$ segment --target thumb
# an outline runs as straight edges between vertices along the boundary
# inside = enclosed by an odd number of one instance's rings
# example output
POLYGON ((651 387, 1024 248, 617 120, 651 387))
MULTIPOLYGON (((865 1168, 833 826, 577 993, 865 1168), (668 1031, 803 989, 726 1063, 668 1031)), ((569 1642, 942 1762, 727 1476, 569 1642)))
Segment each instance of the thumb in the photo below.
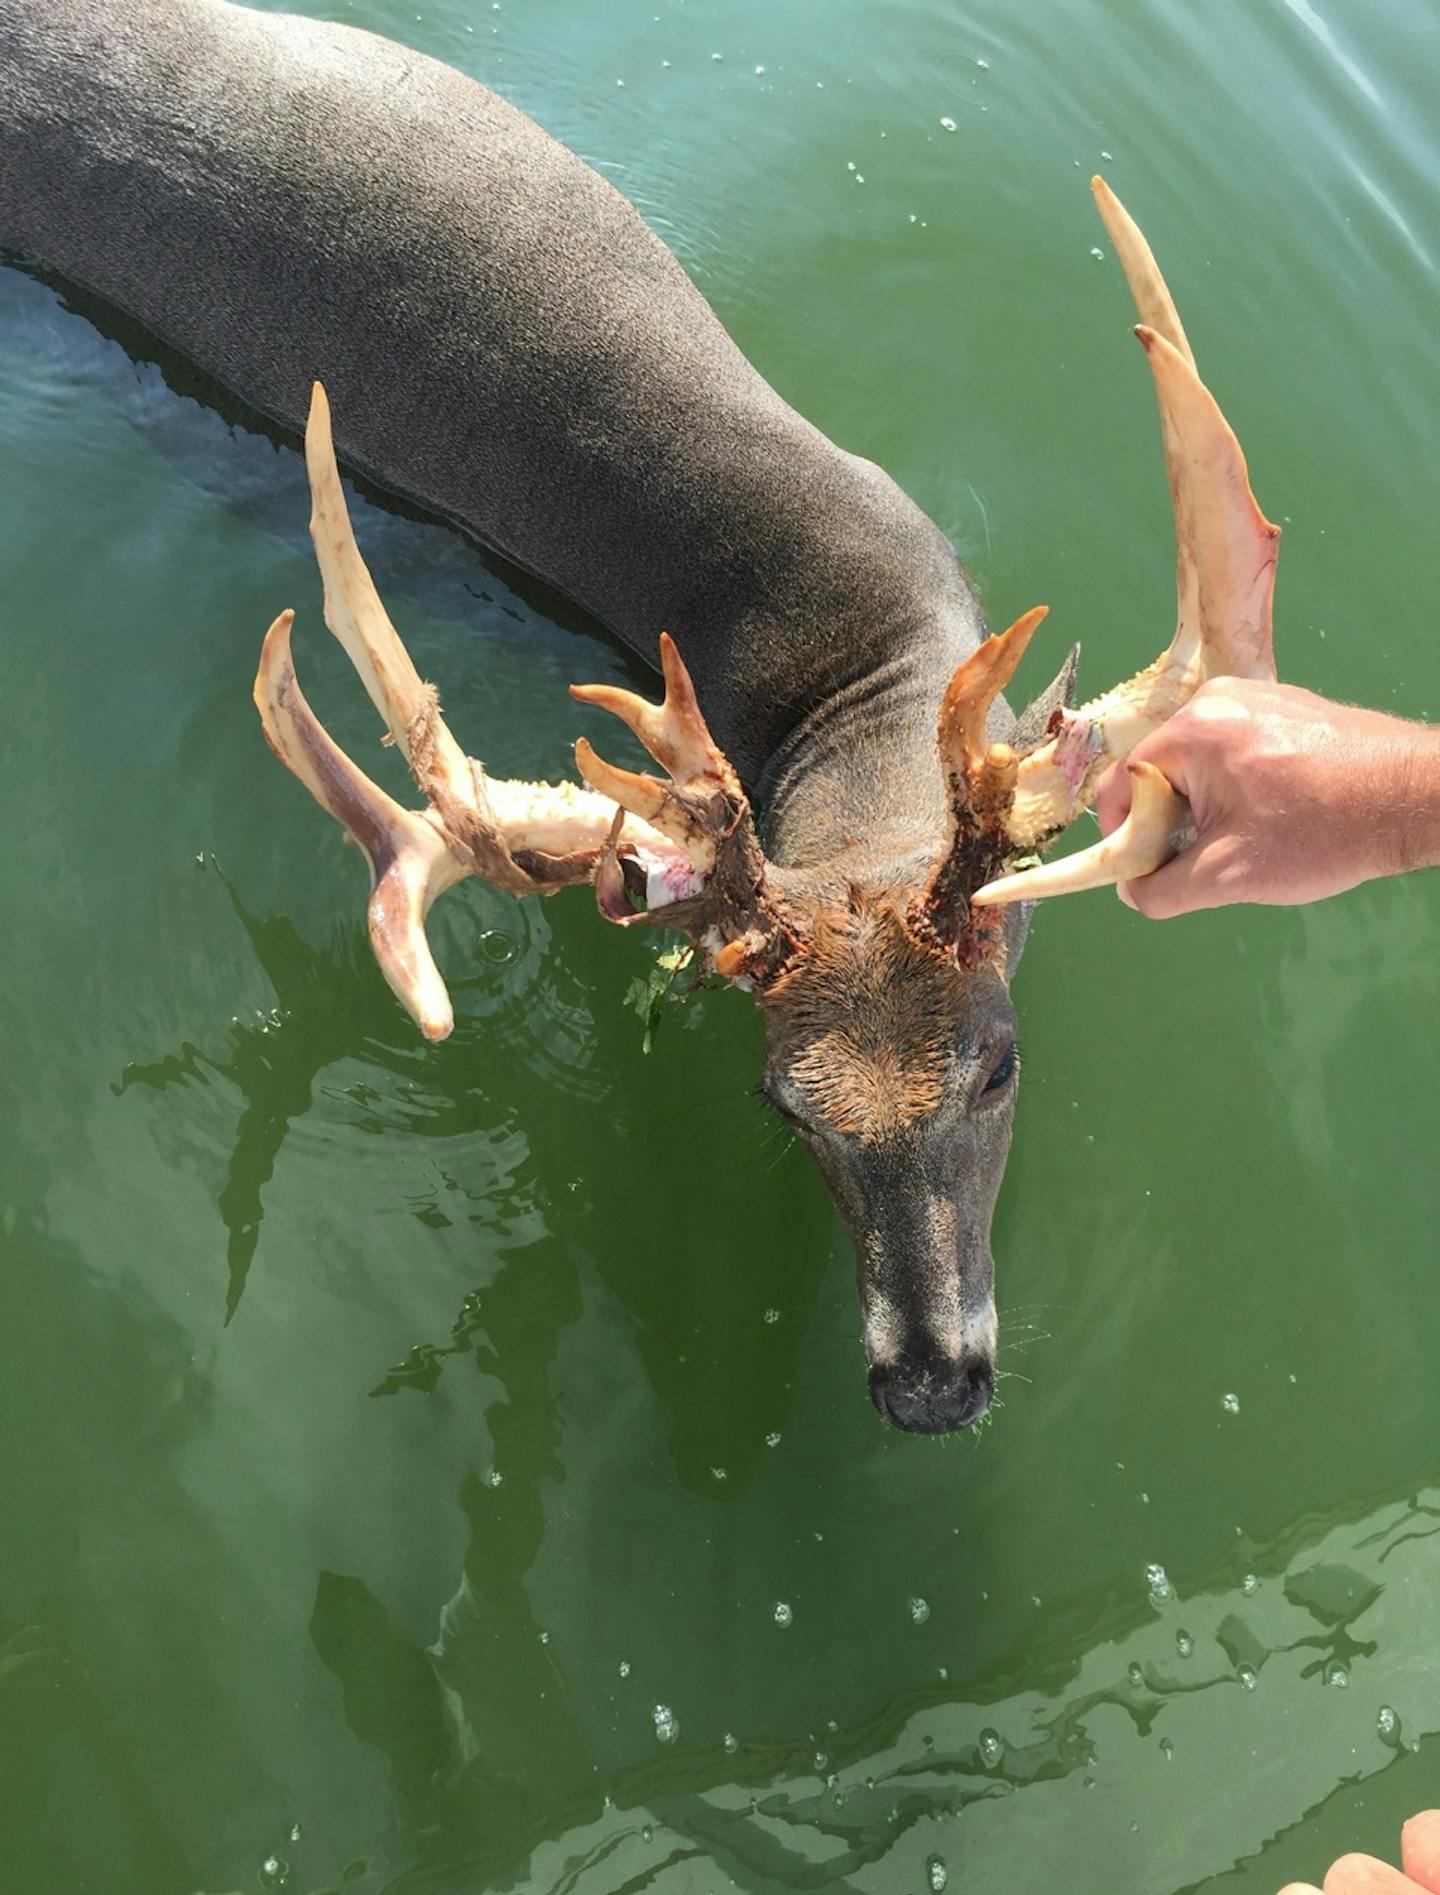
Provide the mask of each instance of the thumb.
POLYGON ((1123 903, 1151 920, 1161 920, 1230 903, 1237 898, 1228 885, 1235 852, 1227 837, 1201 840, 1151 874, 1117 884, 1117 894, 1123 903))

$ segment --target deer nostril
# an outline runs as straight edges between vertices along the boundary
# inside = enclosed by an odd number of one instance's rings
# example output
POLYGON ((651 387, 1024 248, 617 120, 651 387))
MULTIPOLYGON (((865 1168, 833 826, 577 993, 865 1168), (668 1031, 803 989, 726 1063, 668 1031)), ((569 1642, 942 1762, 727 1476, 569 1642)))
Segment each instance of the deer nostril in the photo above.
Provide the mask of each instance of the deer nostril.
POLYGON ((869 1378, 870 1394, 878 1410, 891 1424, 909 1432, 936 1434, 959 1430, 975 1423, 988 1410, 994 1391, 994 1366, 985 1358, 964 1358, 957 1362, 903 1358, 892 1365, 872 1367, 869 1378))

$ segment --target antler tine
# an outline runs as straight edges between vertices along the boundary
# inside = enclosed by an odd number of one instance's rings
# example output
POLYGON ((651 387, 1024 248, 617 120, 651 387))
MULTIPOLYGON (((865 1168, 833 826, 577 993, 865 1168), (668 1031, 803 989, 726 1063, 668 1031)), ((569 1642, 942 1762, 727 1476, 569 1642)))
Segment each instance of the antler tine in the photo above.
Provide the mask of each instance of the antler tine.
POLYGON ((634 772, 609 764, 597 754, 584 736, 575 743, 576 765, 587 786, 664 834, 687 854, 698 871, 705 871, 713 862, 713 843, 706 846, 695 818, 685 809, 672 786, 649 774, 634 772))
POLYGON ((762 987, 777 978, 795 950, 796 938, 781 890, 763 853, 743 785, 707 727, 688 671, 673 639, 663 632, 658 643, 665 686, 663 701, 655 706, 631 692, 604 685, 570 686, 573 698, 613 712, 631 729, 667 773, 670 781, 609 765, 583 737, 575 745, 577 768, 588 785, 649 825, 680 851, 684 866, 647 874, 645 908, 632 908, 617 852, 618 822, 596 871, 596 896, 603 915, 623 925, 646 921, 686 931, 698 942, 712 970, 723 977, 762 987))
POLYGON ((1102 176, 1091 177, 1092 195, 1126 277, 1141 323, 1159 333, 1195 369, 1194 357, 1170 293, 1146 238, 1102 176))
POLYGON ((1246 459, 1239 442, 1192 364, 1157 331, 1142 325, 1135 331, 1150 361, 1162 415, 1177 531, 1177 631, 1172 651, 1177 662, 1197 661, 1203 678, 1215 675, 1274 678, 1272 608, 1280 529, 1265 518, 1250 489, 1246 459))
POLYGON ((1141 321, 1135 332, 1146 352, 1154 377, 1177 530, 1177 632, 1173 655, 1187 660, 1197 648, 1205 676, 1274 677, 1270 611, 1279 532, 1264 516, 1251 493, 1243 450, 1202 379, 1168 288, 1143 234, 1105 181, 1097 176, 1091 184, 1097 208, 1122 264, 1141 321))
POLYGON ((662 703, 657 706, 627 690, 605 685, 571 685, 571 697, 607 710, 625 722, 659 764, 678 782, 710 774, 727 781, 734 780, 729 764, 712 739, 699 708, 693 683, 672 637, 663 631, 658 641, 665 689, 662 703))
POLYGON ((288 610, 277 617, 266 634, 253 694, 271 750, 362 848, 371 868, 372 888, 367 914, 370 941, 386 981, 430 1041, 445 1039, 453 1028, 453 1014, 445 985, 434 962, 424 930, 424 919, 436 896, 473 871, 453 850, 434 822, 397 804, 342 752, 317 719, 296 680, 290 643, 294 613, 288 610))
POLYGON ((1064 716, 1059 734, 1022 759, 1007 829, 1016 850, 1041 846, 1089 805, 1101 774, 1183 705, 1208 676, 1274 677, 1271 609, 1280 530, 1266 519, 1252 496, 1243 450, 1216 402, 1198 375, 1187 338, 1149 247, 1109 187, 1097 179, 1093 184, 1096 201, 1126 273, 1141 321, 1136 333, 1150 363, 1156 389, 1177 534, 1177 629, 1168 650, 1146 671, 1064 716))
POLYGON ((1175 790, 1164 773, 1153 764, 1132 761, 1126 765, 1132 780, 1132 802, 1125 820, 1101 842, 1070 856, 1029 870, 1002 876, 972 894, 971 906, 982 908, 1073 893, 1133 879, 1152 873, 1193 841, 1195 832, 1188 801, 1175 790))
POLYGON ((1037 627, 1048 613, 1048 605, 1031 609, 1000 634, 989 637, 955 670, 942 700, 937 733, 940 756, 951 785, 952 795, 963 794, 965 780, 982 767, 989 750, 986 733, 987 718, 995 700, 1011 679, 1037 627))
POLYGON ((586 784, 662 832, 685 852, 696 873, 707 874, 713 867, 721 831, 717 798, 727 806, 744 800, 737 776, 708 732, 689 673, 671 636, 662 632, 659 645, 666 694, 658 706, 625 689, 605 685, 571 685, 573 698, 608 710, 627 725, 671 778, 669 785, 650 775, 627 771, 602 760, 585 737, 576 741, 576 764, 586 784))
POLYGON ((323 384, 314 383, 305 439, 305 452, 312 502, 310 532, 323 581, 325 621, 348 655, 393 740, 405 756, 418 787, 458 831, 460 811, 477 812, 481 802, 475 770, 442 717, 434 688, 422 681, 388 615, 356 543, 334 454, 329 405, 323 384))

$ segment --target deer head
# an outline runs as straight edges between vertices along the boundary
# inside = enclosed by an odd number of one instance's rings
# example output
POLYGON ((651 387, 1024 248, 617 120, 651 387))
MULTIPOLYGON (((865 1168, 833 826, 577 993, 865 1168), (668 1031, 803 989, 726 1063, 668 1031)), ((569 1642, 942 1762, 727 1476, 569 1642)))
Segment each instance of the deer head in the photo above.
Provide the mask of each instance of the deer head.
POLYGON ((426 802, 418 813, 398 806, 340 751, 314 718, 294 679, 287 612, 268 631, 254 693, 271 748, 362 846, 371 866, 370 935, 387 980, 429 1038, 450 1032, 450 1006, 424 937, 424 916, 436 895, 471 873, 522 894, 589 880, 607 920, 688 933, 705 969, 754 993, 767 1024, 763 1092, 811 1150, 854 1239, 872 1397, 886 1418, 914 1432, 947 1432, 983 1414, 993 1390, 996 1330, 989 1228, 1010 1141, 1018 1067, 1008 981, 1025 934, 1028 896, 1147 872, 1183 841, 1184 806, 1164 781, 1139 780, 1125 832, 1052 868, 1019 869, 1088 807, 1101 774, 1215 674, 1273 675, 1269 619, 1278 534, 1255 507, 1239 445, 1198 377, 1182 328, 1144 238, 1099 179, 1093 189, 1143 319, 1137 332, 1154 372, 1177 527, 1179 626, 1167 651, 1142 673, 1075 710, 1069 707, 1075 652, 1043 698, 997 740, 1003 692, 1044 615, 1040 607, 985 642, 956 670, 937 709, 937 756, 946 809, 945 832, 884 872, 786 868, 767 860, 744 788, 709 732, 676 644, 661 635, 664 699, 658 706, 614 686, 571 687, 576 698, 618 715, 664 771, 664 777, 616 768, 581 739, 575 757, 585 786, 497 782, 461 751, 393 629, 354 542, 334 459, 324 393, 317 386, 305 445, 327 622, 350 656, 426 802))

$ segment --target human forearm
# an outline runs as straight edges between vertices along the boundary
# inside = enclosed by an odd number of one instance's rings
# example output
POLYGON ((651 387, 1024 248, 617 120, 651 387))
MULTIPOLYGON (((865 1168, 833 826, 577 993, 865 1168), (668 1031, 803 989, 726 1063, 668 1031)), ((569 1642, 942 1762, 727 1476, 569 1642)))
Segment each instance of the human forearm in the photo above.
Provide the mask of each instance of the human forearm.
POLYGON ((1440 728, 1428 725, 1405 724, 1410 739, 1401 775, 1395 786, 1395 815, 1399 852, 1398 872, 1440 866, 1440 728))

